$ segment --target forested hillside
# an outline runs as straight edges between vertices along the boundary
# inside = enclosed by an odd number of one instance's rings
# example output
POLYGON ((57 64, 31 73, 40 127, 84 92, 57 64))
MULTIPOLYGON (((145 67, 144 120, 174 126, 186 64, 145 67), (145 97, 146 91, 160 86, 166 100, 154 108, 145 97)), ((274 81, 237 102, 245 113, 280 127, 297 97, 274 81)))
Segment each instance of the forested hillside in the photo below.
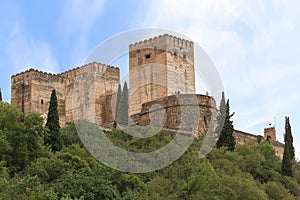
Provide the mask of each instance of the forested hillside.
MULTIPOLYGON (((201 138, 195 140, 191 146, 182 157, 169 166, 157 171, 143 174, 132 174, 120 172, 110 168, 97 161, 89 154, 81 143, 74 125, 59 130, 63 148, 59 150, 51 148, 51 145, 45 145, 45 137, 49 137, 49 128, 44 126, 42 116, 33 112, 23 119, 21 113, 14 107, 6 103, 0 103, 0 199, 8 200, 13 199, 38 199, 42 200, 59 199, 63 200, 76 199, 124 199, 128 200, 135 199, 161 199, 166 200, 181 199, 222 199, 251 199, 255 200, 260 199, 300 199, 300 167, 293 161, 292 166, 292 177, 282 175, 281 166, 281 160, 276 156, 272 146, 268 142, 237 146, 232 152, 223 147, 214 149, 204 158, 199 159, 199 151, 201 144, 201 138)), ((130 136, 117 129, 105 133, 113 142, 113 143, 125 149, 136 152, 149 152, 167 144, 174 136, 173 132, 162 131, 153 137, 145 139, 135 138, 130 136)))

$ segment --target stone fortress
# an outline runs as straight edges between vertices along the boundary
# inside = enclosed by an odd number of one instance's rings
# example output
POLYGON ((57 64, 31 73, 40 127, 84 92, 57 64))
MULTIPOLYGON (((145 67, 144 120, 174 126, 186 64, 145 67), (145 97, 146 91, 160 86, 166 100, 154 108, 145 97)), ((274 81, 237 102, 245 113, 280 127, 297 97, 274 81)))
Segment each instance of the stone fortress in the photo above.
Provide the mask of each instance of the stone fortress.
MULTIPOLYGON (((196 127, 196 133, 200 134, 208 130, 217 113, 216 103, 213 97, 207 95, 195 94, 194 43, 190 41, 166 34, 152 38, 129 45, 129 95, 128 110, 130 118, 128 124, 144 126, 150 125, 161 126, 167 129, 191 132, 191 127, 196 127), (186 114, 197 117, 185 118, 186 114)), ((31 112, 39 112, 46 118, 48 110, 51 92, 54 88, 57 94, 60 123, 62 127, 78 119, 90 119, 94 117, 92 113, 96 113, 94 121, 100 125, 109 126, 113 123, 114 119, 116 96, 120 79, 120 68, 94 62, 59 74, 52 74, 32 69, 22 72, 11 77, 11 104, 16 106, 26 115, 31 112)), ((276 140, 276 132, 274 127, 265 128, 264 136, 261 136, 262 141, 269 138, 278 156, 282 157, 284 145, 276 140)), ((257 142, 260 136, 235 130, 234 134, 237 144, 246 144, 252 142, 257 142)))

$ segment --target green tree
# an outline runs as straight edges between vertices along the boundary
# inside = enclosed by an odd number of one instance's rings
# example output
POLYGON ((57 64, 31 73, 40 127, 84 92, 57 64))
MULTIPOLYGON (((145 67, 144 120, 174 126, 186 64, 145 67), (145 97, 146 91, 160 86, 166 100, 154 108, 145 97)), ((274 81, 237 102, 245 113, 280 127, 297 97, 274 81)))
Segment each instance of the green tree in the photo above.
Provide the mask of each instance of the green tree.
POLYGON ((18 172, 25 168, 28 164, 28 158, 27 137, 24 133, 24 128, 20 121, 22 114, 16 107, 12 106, 7 103, 0 102, 0 140, 1 146, 0 150, 1 158, 6 161, 11 175, 12 175, 16 172, 18 172))
POLYGON ((32 161, 42 156, 46 153, 45 149, 43 145, 43 138, 46 132, 46 128, 43 126, 44 120, 42 116, 38 113, 29 113, 25 118, 23 125, 24 125, 24 134, 26 135, 26 139, 28 151, 28 155, 31 162, 32 161))
POLYGON ((8 103, 0 102, 0 130, 14 130, 18 125, 19 127, 19 122, 22 115, 22 114, 16 107, 9 104, 8 103))
POLYGON ((287 189, 281 184, 276 182, 269 182, 264 185, 265 191, 269 198, 270 199, 276 200, 280 200, 284 199, 287 200, 291 200, 295 199, 293 195, 291 195, 287 189))
POLYGON ((2 96, 1 87, 0 90, 0 102, 2 102, 2 96))
POLYGON ((284 144, 285 142, 284 148, 284 152, 282 162, 281 171, 282 175, 293 177, 292 165, 294 157, 293 136, 292 138, 291 128, 289 120, 289 117, 286 117, 285 120, 285 127, 284 144))
POLYGON ((58 110, 58 106, 56 92, 54 89, 51 94, 50 103, 48 113, 46 126, 49 130, 49 132, 45 137, 45 144, 51 146, 51 148, 53 152, 58 151, 62 149, 62 141, 60 133, 60 128, 58 110))
POLYGON ((61 128, 60 130, 62 141, 64 146, 67 147, 73 144, 78 144, 82 146, 84 146, 83 145, 78 134, 74 122, 66 127, 61 128))
POLYGON ((284 148, 284 152, 282 162, 281 171, 282 175, 288 176, 292 177, 293 175, 292 166, 292 162, 290 153, 289 148, 287 144, 285 144, 284 148))
POLYGON ((234 113, 230 114, 230 110, 229 101, 228 99, 226 105, 225 102, 225 98, 224 93, 223 91, 222 96, 219 112, 217 120, 218 124, 218 126, 216 130, 220 132, 219 137, 219 138, 216 145, 218 149, 219 148, 223 146, 226 147, 227 147, 228 150, 233 151, 235 148, 235 139, 233 135, 234 128, 233 126, 233 122, 230 118, 234 115, 234 113), (220 130, 222 126, 222 130, 221 131, 220 130))
POLYGON ((68 171, 59 178, 57 182, 58 191, 65 196, 69 196, 72 198, 78 198, 83 197, 87 200, 102 199, 121 199, 119 193, 116 188, 112 185, 111 181, 106 178, 101 170, 95 169, 91 171, 82 170, 72 171, 68 171))
POLYGON ((8 165, 10 172, 11 175, 13 175, 17 172, 19 172, 23 170, 28 166, 29 162, 29 153, 27 144, 27 140, 28 138, 26 134, 24 134, 24 130, 22 126, 17 126, 15 129, 7 132, 7 139, 11 147, 10 156, 11 159, 8 161, 8 165))
POLYGON ((294 159, 295 157, 295 150, 293 144, 293 137, 292 135, 290 122, 289 117, 286 117, 285 120, 285 145, 287 142, 288 147, 291 157, 291 159, 294 159))
POLYGON ((121 96, 120 101, 118 108, 117 117, 117 123, 121 124, 122 125, 128 125, 128 90, 127 83, 125 82, 121 96))
POLYGON ((116 101, 116 105, 115 109, 116 107, 115 114, 115 122, 114 120, 115 126, 114 124, 115 128, 114 126, 115 129, 117 125, 117 121, 119 121, 118 117, 120 105, 121 95, 122 95, 121 84, 119 84, 118 89, 117 97, 116 101))
MULTIPOLYGON (((218 112, 217 117, 217 126, 215 130, 215 135, 220 136, 222 132, 224 124, 226 112, 226 104, 225 95, 223 91, 222 93, 222 97, 220 103, 218 112)), ((218 148, 221 147, 221 145, 220 147, 218 142, 217 145, 218 148)))
POLYGON ((0 130, 0 161, 5 161, 3 160, 7 161, 10 160, 9 152, 11 151, 11 147, 8 141, 7 140, 7 136, 6 138, 5 132, 4 132, 0 130))

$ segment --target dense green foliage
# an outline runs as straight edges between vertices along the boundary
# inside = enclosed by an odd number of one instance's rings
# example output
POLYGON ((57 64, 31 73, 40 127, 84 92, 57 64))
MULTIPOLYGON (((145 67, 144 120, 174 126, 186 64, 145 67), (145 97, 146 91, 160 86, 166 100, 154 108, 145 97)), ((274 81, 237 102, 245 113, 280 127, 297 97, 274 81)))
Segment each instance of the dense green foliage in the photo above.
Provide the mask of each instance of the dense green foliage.
MULTIPOLYGON (((165 200, 172 199, 188 200, 193 199, 241 199, 245 200, 250 199, 275 199, 300 199, 300 167, 294 163, 293 169, 294 177, 281 176, 281 162, 270 143, 263 142, 251 145, 237 146, 234 151, 228 151, 227 147, 215 148, 204 158, 199 159, 199 151, 202 139, 196 139, 186 153, 175 162, 169 166, 157 171, 141 174, 133 174, 116 171, 100 163, 91 156, 82 145, 73 124, 69 127, 60 129, 64 147, 59 151, 54 152, 43 144, 43 138, 48 130, 43 127, 43 119, 36 113, 29 114, 22 123, 19 119, 22 114, 15 108, 6 103, 0 103, 0 199, 25 199, 50 200, 59 199, 63 200, 78 199, 122 199, 126 200, 139 199, 161 199, 165 200)), ((113 143, 125 149, 135 152, 147 152, 152 151, 165 145, 173 139, 175 133, 163 131, 150 138, 143 139, 130 136, 117 129, 105 133, 113 143)))
POLYGON ((219 137, 216 145, 217 147, 218 148, 223 147, 227 147, 228 150, 233 151, 235 148, 235 139, 233 135, 234 128, 233 126, 233 122, 230 118, 235 114, 230 114, 229 98, 227 101, 227 103, 225 103, 225 96, 223 91, 222 95, 222 98, 220 104, 220 108, 219 108, 217 120, 218 126, 216 130, 218 131, 219 137))
POLYGON ((283 157, 281 170, 283 175, 292 177, 293 175, 292 166, 293 161, 294 163, 295 155, 293 143, 293 137, 291 132, 291 128, 289 120, 289 117, 286 117, 285 128, 284 143, 285 141, 284 152, 283 157))
POLYGON ((49 145, 54 152, 62 149, 62 140, 59 132, 60 128, 59 120, 58 107, 56 92, 54 89, 51 94, 50 103, 47 118, 46 126, 49 130, 48 134, 46 135, 44 140, 46 145, 49 145))

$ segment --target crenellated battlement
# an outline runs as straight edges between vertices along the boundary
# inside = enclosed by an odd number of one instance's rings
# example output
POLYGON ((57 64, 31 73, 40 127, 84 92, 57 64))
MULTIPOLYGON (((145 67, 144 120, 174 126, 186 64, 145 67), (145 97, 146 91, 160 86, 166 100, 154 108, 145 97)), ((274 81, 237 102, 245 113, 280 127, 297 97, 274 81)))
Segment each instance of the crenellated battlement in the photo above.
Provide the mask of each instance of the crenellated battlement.
POLYGON ((183 39, 176 36, 171 35, 167 34, 163 34, 158 36, 141 41, 134 43, 129 45, 130 50, 136 50, 146 48, 154 48, 166 50, 170 50, 170 48, 179 47, 180 49, 180 47, 187 50, 193 50, 194 46, 193 42, 189 40, 183 39))
POLYGON ((29 69, 28 69, 24 71, 11 76, 13 78, 18 76, 23 75, 29 74, 33 72, 39 74, 41 74, 49 76, 57 76, 57 74, 54 74, 42 71, 35 69, 31 68, 29 69))
POLYGON ((106 71, 117 74, 119 73, 119 68, 114 66, 109 65, 95 62, 93 62, 77 67, 73 68, 64 72, 56 74, 46 72, 31 68, 24 71, 11 76, 12 79, 15 78, 22 76, 23 77, 27 75, 32 77, 33 78, 39 78, 52 80, 57 79, 62 79, 68 74, 73 73, 80 70, 88 69, 88 67, 94 67, 94 69, 93 70, 97 72, 104 72, 106 71))
POLYGON ((89 63, 69 70, 61 73, 59 75, 63 76, 67 76, 71 75, 75 76, 77 72, 83 73, 85 70, 91 70, 90 68, 92 67, 94 72, 100 73, 107 72, 114 73, 112 74, 118 75, 119 73, 119 68, 114 66, 109 65, 95 62, 91 62, 93 63, 89 63))
POLYGON ((12 75, 11 80, 12 78, 13 83, 25 80, 29 81, 30 80, 39 80, 54 82, 60 82, 64 81, 64 77, 58 74, 54 74, 42 71, 35 69, 31 68, 23 72, 12 75))

